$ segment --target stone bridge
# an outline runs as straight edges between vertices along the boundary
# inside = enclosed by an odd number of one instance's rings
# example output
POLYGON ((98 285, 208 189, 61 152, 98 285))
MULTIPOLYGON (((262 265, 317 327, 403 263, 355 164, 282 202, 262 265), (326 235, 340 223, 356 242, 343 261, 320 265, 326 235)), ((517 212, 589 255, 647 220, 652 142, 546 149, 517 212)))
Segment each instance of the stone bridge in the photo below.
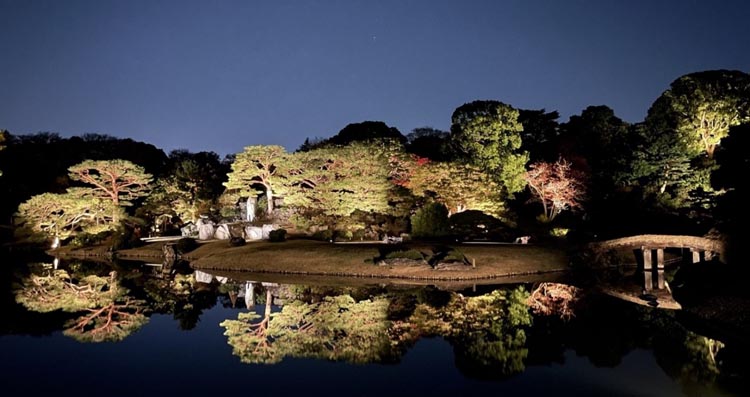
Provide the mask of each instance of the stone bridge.
POLYGON ((665 288, 663 275, 664 267, 664 249, 675 248, 683 250, 683 255, 689 252, 688 258, 693 264, 703 260, 707 261, 716 258, 724 262, 725 254, 725 246, 724 241, 702 237, 679 235, 639 235, 592 243, 589 247, 596 252, 604 252, 614 249, 630 248, 634 250, 637 262, 643 267, 645 288, 650 289, 655 286, 658 290, 665 288), (654 264, 657 271, 656 286, 653 282, 653 276, 654 264))

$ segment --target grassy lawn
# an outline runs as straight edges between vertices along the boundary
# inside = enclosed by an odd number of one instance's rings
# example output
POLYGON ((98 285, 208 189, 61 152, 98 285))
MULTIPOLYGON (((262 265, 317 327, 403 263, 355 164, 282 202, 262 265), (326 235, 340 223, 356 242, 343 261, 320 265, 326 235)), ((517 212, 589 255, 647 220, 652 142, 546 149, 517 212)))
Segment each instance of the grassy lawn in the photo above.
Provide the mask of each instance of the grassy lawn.
MULTIPOLYGON (((405 261, 400 264, 376 265, 377 258, 385 258, 388 252, 398 246, 376 243, 354 244, 339 244, 299 239, 280 243, 260 242, 250 242, 241 247, 230 247, 227 241, 214 241, 200 244, 198 248, 182 256, 196 269, 232 272, 269 273, 293 275, 381 278, 386 279, 435 280, 453 281, 490 279, 500 277, 521 276, 564 271, 568 269, 568 257, 564 251, 554 248, 530 245, 487 245, 457 244, 449 246, 454 250, 449 253, 448 259, 465 258, 467 265, 457 264, 441 270, 434 269, 425 261, 405 261)), ((163 242, 157 242, 137 248, 118 251, 117 256, 124 259, 161 259, 163 242)), ((426 258, 432 257, 434 252, 445 251, 436 244, 412 242, 399 247, 408 252, 410 258, 421 253, 426 258)), ((55 254, 63 256, 88 257, 105 256, 107 248, 102 246, 76 250, 68 248, 57 250, 55 254)))
MULTIPOLYGON (((373 263, 374 258, 381 256, 380 250, 394 248, 384 244, 336 244, 307 240, 292 240, 283 243, 253 242, 241 247, 229 247, 226 241, 206 243, 183 257, 191 261, 191 266, 198 269, 263 273, 272 273, 389 278, 402 278, 432 280, 467 280, 562 271, 568 268, 568 259, 564 252, 556 249, 525 245, 456 245, 452 246, 477 266, 460 266, 447 270, 435 270, 425 263, 416 262, 412 265, 392 265, 378 266, 373 263)), ((406 248, 430 255, 435 247, 429 244, 411 243, 406 248)))

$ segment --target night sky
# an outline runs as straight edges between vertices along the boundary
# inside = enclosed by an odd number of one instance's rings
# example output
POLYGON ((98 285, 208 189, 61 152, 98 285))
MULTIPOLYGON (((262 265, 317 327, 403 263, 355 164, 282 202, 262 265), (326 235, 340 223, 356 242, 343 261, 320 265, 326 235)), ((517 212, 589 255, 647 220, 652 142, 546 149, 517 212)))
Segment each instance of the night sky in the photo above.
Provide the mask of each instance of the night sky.
POLYGON ((251 144, 281 144, 294 151, 306 137, 329 137, 351 122, 381 120, 405 133, 423 125, 449 130, 451 113, 461 104, 478 99, 496 99, 520 108, 544 108, 561 112, 561 122, 589 105, 607 104, 625 121, 641 121, 652 102, 681 74, 708 69, 750 70, 750 1, 554 1, 186 1, 58 1, 0 0, 0 128, 19 134, 49 131, 67 136, 95 132, 149 142, 167 151, 176 148, 234 153, 251 144))

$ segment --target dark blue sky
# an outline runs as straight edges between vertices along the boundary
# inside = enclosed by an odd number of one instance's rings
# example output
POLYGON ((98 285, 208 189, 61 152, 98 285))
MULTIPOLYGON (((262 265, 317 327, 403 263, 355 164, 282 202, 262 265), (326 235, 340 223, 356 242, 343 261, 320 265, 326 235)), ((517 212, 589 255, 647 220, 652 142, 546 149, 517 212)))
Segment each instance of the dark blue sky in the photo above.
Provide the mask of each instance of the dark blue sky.
POLYGON ((453 109, 474 99, 496 99, 521 108, 543 108, 561 111, 563 122, 589 105, 606 104, 627 121, 641 121, 651 103, 681 74, 708 69, 750 69, 750 1, 599 1, 349 1, 146 1, 126 0, 58 1, 0 0, 0 127, 17 134, 51 131, 67 136, 95 132, 146 141, 164 149, 212 150, 222 154, 238 152, 248 144, 282 144, 292 151, 307 137, 329 137, 351 122, 380 119, 406 133, 422 125, 448 130, 453 109))

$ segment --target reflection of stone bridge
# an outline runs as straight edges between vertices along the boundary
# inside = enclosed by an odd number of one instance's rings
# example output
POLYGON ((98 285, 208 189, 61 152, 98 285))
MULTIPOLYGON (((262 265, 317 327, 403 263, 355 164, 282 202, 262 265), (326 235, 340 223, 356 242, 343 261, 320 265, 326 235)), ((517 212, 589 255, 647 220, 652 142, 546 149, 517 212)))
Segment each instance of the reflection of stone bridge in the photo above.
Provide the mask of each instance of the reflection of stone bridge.
POLYGON ((633 249, 636 256, 636 261, 642 268, 644 272, 644 283, 646 289, 654 288, 653 277, 653 269, 657 269, 657 277, 656 288, 661 290, 665 287, 663 274, 664 268, 664 249, 680 249, 682 254, 682 261, 693 263, 715 259, 724 260, 725 245, 723 241, 701 237, 678 235, 639 235, 594 243, 590 246, 594 251, 603 252, 615 249, 633 249))

